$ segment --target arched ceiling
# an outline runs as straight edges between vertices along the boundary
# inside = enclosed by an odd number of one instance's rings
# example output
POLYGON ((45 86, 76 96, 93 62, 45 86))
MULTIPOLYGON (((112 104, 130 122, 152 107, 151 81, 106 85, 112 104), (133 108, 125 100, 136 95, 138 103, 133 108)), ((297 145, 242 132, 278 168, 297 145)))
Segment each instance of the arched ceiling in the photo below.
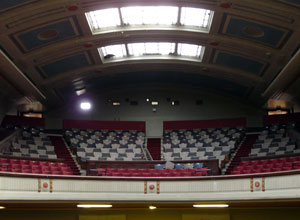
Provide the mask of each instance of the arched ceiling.
MULTIPOLYGON (((17 91, 10 93, 16 99, 16 93, 32 101, 38 101, 49 107, 64 103, 75 90, 85 88, 89 93, 100 87, 107 88, 122 85, 156 83, 191 85, 200 89, 209 89, 243 99, 257 105, 262 105, 271 97, 284 98, 288 92, 290 96, 299 97, 299 87, 290 85, 294 82, 299 82, 299 63, 297 58, 292 62, 292 57, 299 56, 297 52, 300 44, 300 0, 233 0, 229 1, 215 0, 145 0, 135 1, 129 0, 103 1, 89 0, 11 0, 9 1, 0 1, 0 50, 0 80, 17 91), (177 11, 174 16, 175 24, 132 24, 130 20, 139 16, 126 13, 124 8, 133 6, 174 6, 177 11), (119 23, 114 27, 101 27, 93 34, 85 13, 96 10, 115 8, 115 14, 111 12, 99 17, 100 22, 108 24, 116 15, 119 23), (170 53, 145 51, 143 56, 136 56, 135 43, 146 43, 144 42, 173 43, 170 53), (211 10, 207 28, 196 25, 199 13, 193 18, 190 11, 183 11, 190 7, 211 10), (103 48, 112 45, 122 45, 124 57, 111 56, 110 50, 107 57, 103 48), (197 56, 186 56, 182 44, 191 44, 203 47, 197 56), (279 81, 279 76, 289 79, 284 84, 279 81), (295 68, 286 68, 291 64, 295 68)), ((153 19, 158 17, 155 11, 153 19)), ((121 48, 115 53, 120 53, 121 48)))

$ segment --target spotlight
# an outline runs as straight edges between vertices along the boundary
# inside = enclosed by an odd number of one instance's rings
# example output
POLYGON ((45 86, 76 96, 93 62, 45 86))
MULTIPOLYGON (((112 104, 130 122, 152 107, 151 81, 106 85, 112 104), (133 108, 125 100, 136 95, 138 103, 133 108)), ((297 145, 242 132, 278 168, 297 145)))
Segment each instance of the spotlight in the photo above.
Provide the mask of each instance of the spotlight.
POLYGON ((198 205, 193 205, 194 208, 226 208, 230 206, 227 204, 200 204, 198 205))
POLYGON ((97 204, 98 205, 92 204, 78 204, 77 207, 80 208, 110 208, 113 206, 111 205, 97 204))
POLYGON ((149 206, 149 209, 152 210, 157 209, 157 207, 155 206, 149 206))
POLYGON ((91 103, 89 102, 81 102, 80 107, 82 110, 90 110, 91 108, 91 103))

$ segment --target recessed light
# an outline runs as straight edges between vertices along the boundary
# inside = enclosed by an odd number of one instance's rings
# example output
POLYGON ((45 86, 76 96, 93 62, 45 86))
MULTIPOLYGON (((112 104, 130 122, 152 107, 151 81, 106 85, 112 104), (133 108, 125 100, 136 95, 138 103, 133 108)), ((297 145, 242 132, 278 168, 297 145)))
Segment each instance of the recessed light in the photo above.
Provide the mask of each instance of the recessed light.
POLYGON ((148 98, 145 100, 148 102, 151 100, 148 98))
POLYGON ((149 209, 152 210, 157 209, 157 207, 155 206, 149 206, 149 209))
POLYGON ((77 207, 80 208, 110 208, 113 206, 111 205, 97 204, 78 204, 77 207))
POLYGON ((193 205, 194 208, 225 208, 230 206, 227 204, 200 204, 198 205, 193 205))
POLYGON ((91 103, 89 102, 81 102, 80 107, 82 110, 90 110, 91 108, 91 103))

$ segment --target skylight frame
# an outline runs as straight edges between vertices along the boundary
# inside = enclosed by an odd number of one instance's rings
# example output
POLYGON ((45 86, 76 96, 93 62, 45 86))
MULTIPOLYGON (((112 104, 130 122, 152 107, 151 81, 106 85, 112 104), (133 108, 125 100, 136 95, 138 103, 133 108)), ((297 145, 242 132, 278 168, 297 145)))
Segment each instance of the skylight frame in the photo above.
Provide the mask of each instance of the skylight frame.
POLYGON ((93 34, 97 34, 98 30, 100 30, 108 28, 118 28, 122 23, 120 16, 119 9, 117 8, 106 8, 104 9, 103 9, 92 11, 85 13, 88 23, 93 34), (101 17, 100 16, 102 13, 104 17, 105 16, 105 14, 115 17, 113 18, 115 19, 103 19, 103 22, 100 18, 98 21, 97 17, 101 17), (107 22, 108 21, 109 23, 113 23, 116 25, 102 25, 104 24, 104 20, 107 22), (101 25, 102 27, 99 26, 101 25))
POLYGON ((129 26, 128 25, 132 26, 139 25, 174 25, 176 24, 178 20, 178 16, 179 8, 178 6, 131 6, 127 7, 121 7, 120 10, 120 15, 124 24, 124 25, 129 26), (154 22, 148 21, 154 18, 154 22), (166 19, 166 14, 168 14, 168 19, 166 19), (155 14, 152 17, 151 14, 155 14), (164 21, 168 20, 168 22, 164 21))
POLYGON ((129 55, 132 56, 136 56, 134 57, 141 56, 154 55, 165 56, 175 52, 176 44, 173 42, 144 42, 140 43, 131 43, 127 44, 128 50, 129 55), (156 51, 154 50, 157 49, 156 51))
POLYGON ((161 59, 166 59, 173 60, 171 59, 188 60, 202 62, 205 50, 205 47, 201 45, 188 43, 168 42, 134 42, 136 43, 117 44, 113 45, 109 45, 102 47, 98 48, 99 53, 103 63, 118 61, 132 60, 161 59), (165 46, 169 44, 169 48, 170 52, 166 52, 162 53, 156 52, 148 54, 146 50, 142 51, 137 47, 139 51, 132 51, 137 48, 131 47, 134 45, 139 45, 139 47, 143 46, 148 44, 152 44, 160 46, 164 45, 165 46), (122 47, 124 52, 122 56, 118 56, 104 57, 109 54, 102 50, 110 47, 111 46, 117 46, 122 47), (186 53, 190 49, 185 46, 188 46, 194 50, 192 54, 186 53), (185 49, 184 54, 181 50, 182 48, 185 49))
POLYGON ((110 58, 115 59, 120 59, 124 58, 128 56, 126 44, 112 44, 114 45, 109 45, 98 48, 98 51, 102 59, 106 57, 106 56, 113 55, 115 55, 110 58), (118 46, 122 53, 117 54, 117 55, 113 53, 113 49, 114 50, 118 49, 118 46))
POLYGON ((180 25, 187 27, 192 27, 196 29, 200 29, 207 30, 207 34, 209 32, 213 18, 214 13, 215 12, 208 9, 199 8, 195 7, 181 7, 180 17, 179 19, 180 25), (200 18, 195 17, 198 16, 201 14, 200 18), (202 21, 199 23, 200 22, 197 23, 194 21, 202 21), (193 13, 195 13, 198 15, 193 15, 193 13), (184 21, 184 20, 188 20, 189 21, 184 21), (192 19, 192 23, 191 21, 192 19))
MULTIPOLYGON (((85 14, 92 33, 94 35, 109 32, 114 32, 132 30, 162 30, 160 29, 171 30, 196 31, 203 33, 209 33, 213 19, 214 11, 197 7, 173 6, 164 5, 162 6, 131 6, 111 8, 102 9, 94 11, 86 12, 85 14), (131 17, 126 17, 126 10, 141 10, 141 8, 150 9, 157 8, 162 8, 176 10, 176 20, 175 18, 175 13, 170 20, 173 23, 168 23, 164 22, 160 23, 158 21, 164 19, 156 19, 156 17, 151 15, 155 20, 155 22, 133 22, 131 20, 138 16, 131 16, 132 12, 129 16, 131 17), (206 22, 201 22, 207 25, 199 25, 191 23, 185 23, 183 17, 185 14, 185 18, 188 18, 185 12, 186 10, 190 10, 194 11, 200 10, 205 12, 210 15, 205 18, 206 22), (114 10, 115 21, 109 23, 115 23, 117 25, 100 27, 99 25, 93 25, 99 23, 95 18, 98 16, 94 16, 95 13, 99 13, 103 10, 114 10)), ((139 21, 144 19, 147 21, 150 19, 146 18, 140 19, 139 17, 139 21)), ((104 19, 110 21, 113 19, 104 19)), ((142 17, 144 16, 140 14, 142 17)), ((160 15, 163 16, 163 14, 160 15)))

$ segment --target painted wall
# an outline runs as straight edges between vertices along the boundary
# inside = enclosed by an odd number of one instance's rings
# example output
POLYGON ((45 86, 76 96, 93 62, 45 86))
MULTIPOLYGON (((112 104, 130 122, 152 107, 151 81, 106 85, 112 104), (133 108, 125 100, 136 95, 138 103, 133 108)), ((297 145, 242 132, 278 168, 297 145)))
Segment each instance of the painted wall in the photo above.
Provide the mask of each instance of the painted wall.
POLYGON ((197 90, 182 88, 172 88, 155 90, 146 88, 132 89, 117 89, 113 91, 107 91, 99 93, 96 97, 88 97, 93 103, 93 108, 90 112, 86 113, 79 111, 79 103, 80 97, 76 100, 60 109, 53 110, 46 113, 46 128, 61 128, 61 118, 66 118, 94 120, 113 120, 146 121, 148 136, 162 136, 163 121, 182 120, 195 120, 238 117, 247 117, 248 126, 261 126, 263 111, 246 103, 243 103, 239 100, 209 92, 200 92, 197 90), (171 100, 178 100, 181 104, 177 106, 171 106, 171 101, 167 101, 167 98, 171 98, 171 100), (156 107, 156 112, 153 111, 153 106, 151 106, 151 101, 158 101, 159 105, 156 107), (108 100, 121 102, 121 106, 113 106, 108 100), (138 105, 134 106, 130 105, 129 101, 138 101, 138 105), (202 105, 195 105, 198 99, 204 100, 202 105), (150 98, 150 102, 146 102, 146 98, 150 98))
POLYGON ((48 220, 56 219, 71 220, 141 220, 139 219, 148 220, 224 220, 268 220, 283 220, 281 219, 290 220, 300 219, 300 213, 298 208, 265 208, 263 209, 251 208, 249 209, 232 209, 219 211, 219 210, 207 211, 209 210, 179 209, 169 209, 153 210, 153 211, 145 209, 128 209, 112 211, 95 211, 91 210, 89 211, 67 210, 33 210, 29 211, 21 210, 12 210, 14 211, 4 210, 0 210, 0 219, 19 220, 41 220, 39 219, 48 220))

